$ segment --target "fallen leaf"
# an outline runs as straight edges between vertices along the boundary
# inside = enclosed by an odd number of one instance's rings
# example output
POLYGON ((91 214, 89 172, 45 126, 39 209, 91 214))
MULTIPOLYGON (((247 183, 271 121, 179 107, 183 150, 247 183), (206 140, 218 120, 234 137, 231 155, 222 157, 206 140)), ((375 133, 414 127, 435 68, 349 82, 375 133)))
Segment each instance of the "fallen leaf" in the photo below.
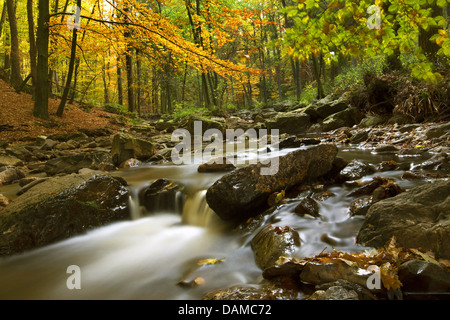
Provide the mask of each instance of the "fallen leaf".
POLYGON ((198 261, 197 263, 199 266, 208 265, 212 265, 223 262, 226 260, 224 259, 219 259, 211 258, 209 259, 203 259, 198 261))

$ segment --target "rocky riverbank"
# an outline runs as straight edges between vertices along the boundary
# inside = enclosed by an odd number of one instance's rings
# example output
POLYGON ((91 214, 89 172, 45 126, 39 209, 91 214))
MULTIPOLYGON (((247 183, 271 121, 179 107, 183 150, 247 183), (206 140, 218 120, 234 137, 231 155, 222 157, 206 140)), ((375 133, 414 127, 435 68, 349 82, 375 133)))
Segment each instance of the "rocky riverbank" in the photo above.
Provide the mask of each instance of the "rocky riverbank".
MULTIPOLYGON (((375 117, 364 118, 342 98, 334 101, 323 100, 309 106, 280 105, 273 108, 240 112, 226 118, 217 117, 209 119, 198 117, 176 120, 160 120, 133 126, 126 132, 102 128, 57 135, 40 136, 17 143, 1 142, 0 150, 0 254, 6 256, 53 243, 115 221, 129 219, 127 182, 117 174, 122 168, 138 166, 144 163, 170 164, 172 148, 177 144, 171 138, 171 132, 177 128, 192 130, 194 121, 202 120, 204 129, 281 129, 280 149, 297 148, 281 157, 279 174, 272 176, 260 176, 257 165, 242 166, 235 169, 227 167, 222 178, 208 189, 207 200, 211 208, 225 221, 234 220, 233 229, 228 232, 252 237, 250 244, 264 280, 258 288, 233 287, 207 294, 204 299, 294 299, 301 291, 310 299, 378 299, 413 296, 419 292, 432 292, 442 294, 450 290, 449 269, 450 195, 450 125, 446 123, 412 123, 408 117, 392 116, 380 125, 375 117), (294 214, 320 220, 320 202, 332 196, 327 187, 336 185, 349 188, 349 216, 363 216, 364 222, 356 238, 359 243, 374 250, 360 253, 329 252, 299 260, 291 255, 301 244, 297 231, 290 226, 274 227, 263 218, 287 201, 295 203, 294 214), (336 146, 341 149, 350 146, 368 150, 389 159, 376 164, 366 162, 360 159, 345 160, 338 155, 336 146), (422 181, 420 186, 407 189, 399 187, 396 180, 382 175, 391 171, 403 171, 401 180, 422 181), (382 285, 377 285, 378 278, 373 278, 375 290, 367 287, 369 276, 378 275, 382 285)), ((139 194, 147 208, 151 208, 153 198, 163 191, 170 201, 173 188, 183 190, 166 179, 139 194)), ((333 238, 323 238, 324 242, 334 245, 333 238)), ((209 170, 203 166, 201 172, 209 170)))

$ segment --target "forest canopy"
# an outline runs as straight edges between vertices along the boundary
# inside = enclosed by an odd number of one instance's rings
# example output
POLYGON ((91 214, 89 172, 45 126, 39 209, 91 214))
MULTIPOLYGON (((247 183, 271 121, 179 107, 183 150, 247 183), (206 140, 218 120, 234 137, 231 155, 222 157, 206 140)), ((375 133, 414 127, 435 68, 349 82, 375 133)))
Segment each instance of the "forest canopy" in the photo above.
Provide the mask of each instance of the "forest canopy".
POLYGON ((48 96, 62 97, 58 115, 63 116, 65 103, 77 101, 96 106, 139 114, 175 113, 192 108, 204 110, 231 110, 256 107, 286 100, 300 102, 323 97, 337 88, 348 89, 362 81, 364 75, 375 75, 386 71, 407 73, 414 81, 436 84, 448 77, 450 46, 448 22, 448 0, 363 0, 359 1, 291 0, 234 1, 224 0, 34 0, 4 0, 0 5, 1 10, 0 31, 0 65, 2 77, 8 79, 16 90, 28 90, 34 95, 35 103, 34 116, 48 118, 48 96))

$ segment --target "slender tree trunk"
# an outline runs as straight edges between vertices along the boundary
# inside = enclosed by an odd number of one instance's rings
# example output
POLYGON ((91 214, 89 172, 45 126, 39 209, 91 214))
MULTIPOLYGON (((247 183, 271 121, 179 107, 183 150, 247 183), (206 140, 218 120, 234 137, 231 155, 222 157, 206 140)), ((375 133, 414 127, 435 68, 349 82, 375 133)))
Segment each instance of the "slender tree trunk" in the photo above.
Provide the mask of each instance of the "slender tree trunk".
POLYGON ((127 82, 128 104, 128 108, 129 112, 133 112, 135 111, 134 100, 134 91, 133 66, 132 47, 128 46, 125 58, 127 75, 127 82))
POLYGON ((118 104, 123 106, 123 92, 122 75, 122 69, 120 65, 120 60, 121 59, 117 58, 117 77, 118 95, 118 104))
MULTIPOLYGON (((71 53, 66 83, 64 90, 57 112, 57 116, 62 117, 69 92, 75 64, 76 58, 76 53, 77 37, 78 33, 76 27, 74 27, 73 32, 72 38, 71 53)), ((81 7, 81 0, 77 0, 77 5, 80 9, 81 7)))
POLYGON ((34 30, 33 6, 33 0, 27 0, 27 12, 28 22, 29 38, 30 48, 29 52, 30 56, 30 65, 33 89, 35 87, 36 79, 36 61, 37 53, 35 37, 34 30))
POLYGON ((2 12, 0 20, 0 39, 2 34, 3 28, 3 26, 6 20, 7 14, 7 5, 6 0, 5 0, 3 5, 2 12))
POLYGON ((11 43, 11 51, 10 55, 11 63, 11 71, 10 80, 12 85, 16 90, 21 85, 23 80, 21 74, 20 58, 19 39, 18 31, 17 26, 16 12, 16 8, 14 0, 6 0, 10 27, 11 43))
POLYGON ((317 94, 316 98, 318 99, 322 99, 324 96, 324 92, 322 83, 321 79, 321 75, 322 67, 321 69, 322 63, 319 61, 317 60, 322 59, 321 54, 318 58, 316 55, 313 55, 312 58, 314 72, 316 81, 317 81, 317 94))
POLYGON ((108 85, 107 83, 106 76, 106 68, 107 68, 104 60, 103 59, 102 70, 102 76, 104 91, 104 105, 108 105, 109 103, 108 85))
POLYGON ((136 66, 137 86, 137 91, 136 89, 137 95, 137 111, 139 116, 141 116, 141 112, 142 84, 142 73, 140 52, 137 48, 136 51, 136 66))
POLYGON ((39 12, 37 32, 37 61, 36 76, 35 99, 33 115, 40 118, 48 119, 48 93, 49 95, 48 87, 48 53, 49 31, 48 25, 50 16, 49 11, 49 0, 39 0, 38 5, 39 12))

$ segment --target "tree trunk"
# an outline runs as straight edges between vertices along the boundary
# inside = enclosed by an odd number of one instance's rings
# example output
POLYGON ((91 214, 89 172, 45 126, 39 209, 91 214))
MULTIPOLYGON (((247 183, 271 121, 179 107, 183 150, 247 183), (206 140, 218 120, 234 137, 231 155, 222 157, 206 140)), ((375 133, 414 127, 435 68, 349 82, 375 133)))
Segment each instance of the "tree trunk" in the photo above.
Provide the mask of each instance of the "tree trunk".
POLYGON ((321 99, 325 96, 321 79, 322 65, 322 64, 318 59, 322 60, 322 55, 320 54, 318 58, 315 54, 312 57, 313 67, 316 81, 317 83, 317 94, 316 99, 321 99))
POLYGON ((35 99, 33 115, 40 118, 48 119, 48 67, 48 53, 49 31, 48 25, 50 16, 49 11, 49 0, 39 0, 38 6, 39 12, 37 32, 37 61, 36 76, 35 99))
POLYGON ((21 74, 20 58, 19 39, 17 25, 16 12, 16 8, 14 0, 7 0, 7 6, 9 22, 10 26, 11 44, 10 58, 11 60, 11 72, 10 79, 12 86, 17 90, 21 84, 23 80, 21 74))
POLYGON ((32 86, 35 87, 36 79, 36 59, 37 53, 35 37, 34 30, 33 6, 33 0, 27 0, 27 10, 29 37, 30 48, 29 52, 30 56, 30 63, 32 86))
POLYGON ((118 104, 122 106, 123 106, 123 92, 122 75, 122 69, 120 65, 120 60, 121 59, 117 58, 117 77, 118 95, 118 104))
POLYGON ((3 26, 6 20, 7 12, 7 7, 6 0, 5 0, 3 5, 2 12, 0 20, 0 38, 2 33, 3 29, 3 26))
MULTIPOLYGON (((437 34, 440 27, 435 26, 433 27, 429 26, 426 30, 421 27, 419 34, 419 45, 425 55, 432 63, 437 64, 438 62, 438 58, 437 53, 440 47, 435 41, 430 41, 430 39, 433 35, 437 34)), ((435 18, 435 17, 443 15, 443 8, 436 5, 436 2, 429 6, 431 7, 431 17, 435 18)))
MULTIPOLYGON (((78 32, 76 27, 74 27, 73 30, 70 61, 69 64, 68 73, 64 90, 57 112, 57 116, 62 117, 69 92, 75 64, 76 58, 76 54, 77 36, 78 32)), ((81 7, 81 0, 77 0, 77 5, 80 9, 81 7)))
POLYGON ((104 91, 104 105, 108 105, 109 103, 108 85, 106 78, 106 68, 107 68, 104 60, 103 59, 102 68, 102 76, 104 91))
POLYGON ((125 58, 127 75, 127 81, 128 103, 128 108, 129 112, 134 112, 135 110, 134 101, 133 74, 133 66, 132 47, 128 46, 125 58))

